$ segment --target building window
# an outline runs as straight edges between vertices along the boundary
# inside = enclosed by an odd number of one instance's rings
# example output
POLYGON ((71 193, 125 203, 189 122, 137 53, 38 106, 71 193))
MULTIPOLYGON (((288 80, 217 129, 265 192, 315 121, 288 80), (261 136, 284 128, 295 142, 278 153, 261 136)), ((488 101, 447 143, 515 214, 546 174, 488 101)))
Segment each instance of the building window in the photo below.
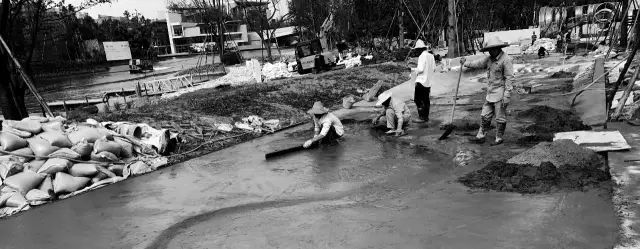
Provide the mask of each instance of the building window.
POLYGON ((182 36, 183 34, 183 29, 181 25, 174 25, 173 28, 173 32, 174 36, 182 36))

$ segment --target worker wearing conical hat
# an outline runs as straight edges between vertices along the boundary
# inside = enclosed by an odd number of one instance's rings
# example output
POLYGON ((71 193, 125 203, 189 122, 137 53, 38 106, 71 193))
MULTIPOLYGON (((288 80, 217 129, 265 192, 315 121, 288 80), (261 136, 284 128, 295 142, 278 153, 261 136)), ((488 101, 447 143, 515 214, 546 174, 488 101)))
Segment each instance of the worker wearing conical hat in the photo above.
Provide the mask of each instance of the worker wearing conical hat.
POLYGON ((511 93, 513 89, 514 73, 512 58, 502 51, 502 47, 507 47, 508 43, 502 42, 498 37, 492 37, 485 42, 481 52, 489 52, 489 56, 475 61, 467 61, 463 56, 460 63, 465 67, 488 70, 488 87, 485 102, 482 108, 481 119, 481 126, 476 137, 469 139, 471 142, 480 143, 484 143, 486 134, 494 117, 497 123, 496 140, 490 145, 497 145, 502 144, 507 122, 506 111, 508 105, 510 101, 511 93))
POLYGON ((416 123, 424 123, 429 121, 430 103, 430 94, 432 83, 436 69, 435 56, 428 52, 430 48, 421 40, 417 40, 414 50, 420 52, 420 54, 417 67, 412 69, 417 75, 415 82, 414 99, 418 112, 419 117, 413 120, 416 123))
POLYGON ((377 107, 382 107, 384 108, 382 112, 372 120, 372 125, 376 126, 380 118, 384 116, 386 117, 387 127, 388 129, 387 134, 394 134, 397 136, 401 136, 406 134, 406 125, 411 117, 411 113, 410 110, 404 102, 400 99, 393 97, 391 92, 388 91, 383 93, 378 97, 378 101, 376 104, 377 107))
POLYGON ((314 137, 306 141, 303 145, 304 148, 308 148, 315 144, 322 143, 329 143, 336 140, 340 138, 344 135, 344 128, 339 118, 329 111, 329 109, 324 107, 323 103, 319 101, 314 103, 313 107, 307 112, 312 115, 314 123, 314 137))

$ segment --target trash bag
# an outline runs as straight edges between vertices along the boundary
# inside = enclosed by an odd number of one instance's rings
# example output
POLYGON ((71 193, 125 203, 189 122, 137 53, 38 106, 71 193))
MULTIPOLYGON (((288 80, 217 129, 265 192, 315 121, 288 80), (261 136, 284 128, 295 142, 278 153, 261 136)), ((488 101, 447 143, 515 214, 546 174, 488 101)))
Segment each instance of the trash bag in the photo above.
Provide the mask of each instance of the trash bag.
POLYGON ((108 170, 112 172, 117 176, 123 176, 124 166, 125 165, 113 165, 109 166, 108 170))
POLYGON ((34 160, 24 164, 24 168, 35 173, 36 172, 43 166, 46 161, 47 160, 34 160))
POLYGON ((32 136, 32 134, 28 132, 18 130, 11 127, 5 126, 3 126, 2 130, 3 132, 7 132, 22 138, 28 138, 32 136))
POLYGON ((23 172, 24 167, 22 163, 15 161, 5 160, 1 160, 0 163, 0 178, 4 180, 4 181, 11 176, 12 176, 21 172, 23 172))
POLYGON ((81 157, 81 155, 74 151, 68 148, 62 148, 48 155, 50 157, 56 158, 60 158, 72 160, 79 160, 81 157))
POLYGON ((125 158, 130 158, 134 156, 133 153, 133 144, 126 140, 121 138, 115 138, 114 140, 121 146, 121 150, 120 157, 125 158))
POLYGON ((35 206, 41 205, 46 203, 50 201, 52 197, 49 193, 38 189, 31 189, 25 196, 26 199, 30 205, 35 206))
POLYGON ((144 174, 150 172, 154 171, 155 169, 146 163, 142 161, 137 161, 136 163, 130 164, 125 167, 124 166, 123 175, 124 177, 135 176, 144 174))
POLYGON ((64 130, 63 123, 59 121, 55 121, 57 122, 52 122, 44 123, 42 124, 42 128, 44 132, 63 132, 64 130))
POLYGON ((109 140, 105 137, 104 137, 95 141, 94 146, 94 153, 97 154, 104 151, 109 152, 119 157, 123 149, 121 144, 115 141, 111 141, 109 140))
POLYGON ((72 132, 68 134, 68 137, 72 144, 76 144, 80 142, 84 139, 89 143, 93 143, 97 140, 106 135, 102 130, 96 128, 84 126, 79 126, 77 130, 72 132))
POLYGON ((35 120, 25 119, 21 121, 9 120, 5 120, 3 121, 3 125, 17 129, 17 130, 29 132, 33 134, 37 134, 41 132, 42 132, 42 128, 41 123, 35 120))
POLYGON ((54 146, 53 146, 46 140, 43 139, 39 137, 35 137, 27 140, 29 144, 29 148, 33 151, 36 157, 39 158, 45 157, 61 148, 54 146))
POLYGON ((57 173, 60 172, 66 171, 72 164, 69 160, 65 159, 57 158, 51 158, 46 161, 43 166, 39 169, 37 173, 41 173, 50 174, 52 175, 57 173))
POLYGON ((71 149, 77 153, 82 157, 80 158, 86 159, 90 158, 91 154, 93 150, 93 144, 88 143, 84 138, 82 141, 74 145, 71 149))
POLYGON ((99 172, 95 164, 81 163, 77 163, 79 164, 74 164, 69 170, 69 174, 76 177, 91 177, 95 176, 99 172))
POLYGON ((119 159, 116 155, 112 153, 107 151, 102 151, 104 152, 96 153, 92 153, 91 158, 91 160, 101 162, 114 162, 119 160, 119 159))
POLYGON ((0 143, 2 146, 2 150, 7 151, 12 151, 26 147, 28 144, 27 140, 13 134, 6 132, 0 132, 0 143))
POLYGON ((20 208, 25 206, 29 204, 28 203, 24 196, 21 194, 17 192, 13 192, 10 197, 6 200, 5 206, 10 207, 20 208))
POLYGON ((87 185, 91 180, 91 178, 83 177, 75 177, 68 174, 61 172, 55 174, 53 182, 53 188, 55 193, 58 194, 68 193, 72 193, 81 189, 87 186, 87 185))
POLYGON ((45 178, 45 175, 29 171, 21 172, 11 176, 4 180, 4 184, 9 187, 17 191, 23 195, 26 195, 29 191, 38 187, 42 183, 45 178))
POLYGON ((46 131, 37 135, 47 141, 51 143, 51 145, 63 148, 71 148, 72 146, 71 142, 68 138, 63 132, 59 131, 46 131))
POLYGON ((47 176, 46 176, 42 182, 38 187, 39 191, 40 190, 51 194, 55 192, 53 192, 53 181, 51 176, 49 175, 47 176))

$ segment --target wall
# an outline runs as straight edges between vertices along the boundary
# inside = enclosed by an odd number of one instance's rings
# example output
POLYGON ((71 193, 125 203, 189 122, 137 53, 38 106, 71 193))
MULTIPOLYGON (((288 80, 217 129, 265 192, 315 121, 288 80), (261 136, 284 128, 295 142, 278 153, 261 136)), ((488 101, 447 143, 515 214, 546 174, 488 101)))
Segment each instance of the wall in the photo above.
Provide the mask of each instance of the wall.
POLYGON ((530 39, 534 31, 539 38, 540 36, 540 28, 534 28, 530 29, 512 30, 506 31, 488 32, 484 34, 484 39, 487 40, 488 38, 497 36, 503 41, 512 44, 519 44, 519 41, 529 39, 530 39))

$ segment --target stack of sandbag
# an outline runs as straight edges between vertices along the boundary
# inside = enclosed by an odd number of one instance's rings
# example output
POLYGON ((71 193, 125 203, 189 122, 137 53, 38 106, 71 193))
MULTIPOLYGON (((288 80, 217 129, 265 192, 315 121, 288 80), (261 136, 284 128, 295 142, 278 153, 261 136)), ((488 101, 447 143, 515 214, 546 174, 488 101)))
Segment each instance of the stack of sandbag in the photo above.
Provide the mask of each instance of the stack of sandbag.
POLYGON ((3 120, 0 136, 0 217, 24 210, 29 206, 40 205, 55 199, 64 198, 108 184, 117 182, 129 176, 146 173, 166 164, 166 160, 149 164, 145 162, 155 158, 144 157, 150 148, 135 137, 143 133, 139 126, 118 126, 120 132, 132 135, 122 136, 95 123, 65 125, 65 118, 27 118, 19 121, 3 120), (141 146, 148 149, 134 149, 141 146))

